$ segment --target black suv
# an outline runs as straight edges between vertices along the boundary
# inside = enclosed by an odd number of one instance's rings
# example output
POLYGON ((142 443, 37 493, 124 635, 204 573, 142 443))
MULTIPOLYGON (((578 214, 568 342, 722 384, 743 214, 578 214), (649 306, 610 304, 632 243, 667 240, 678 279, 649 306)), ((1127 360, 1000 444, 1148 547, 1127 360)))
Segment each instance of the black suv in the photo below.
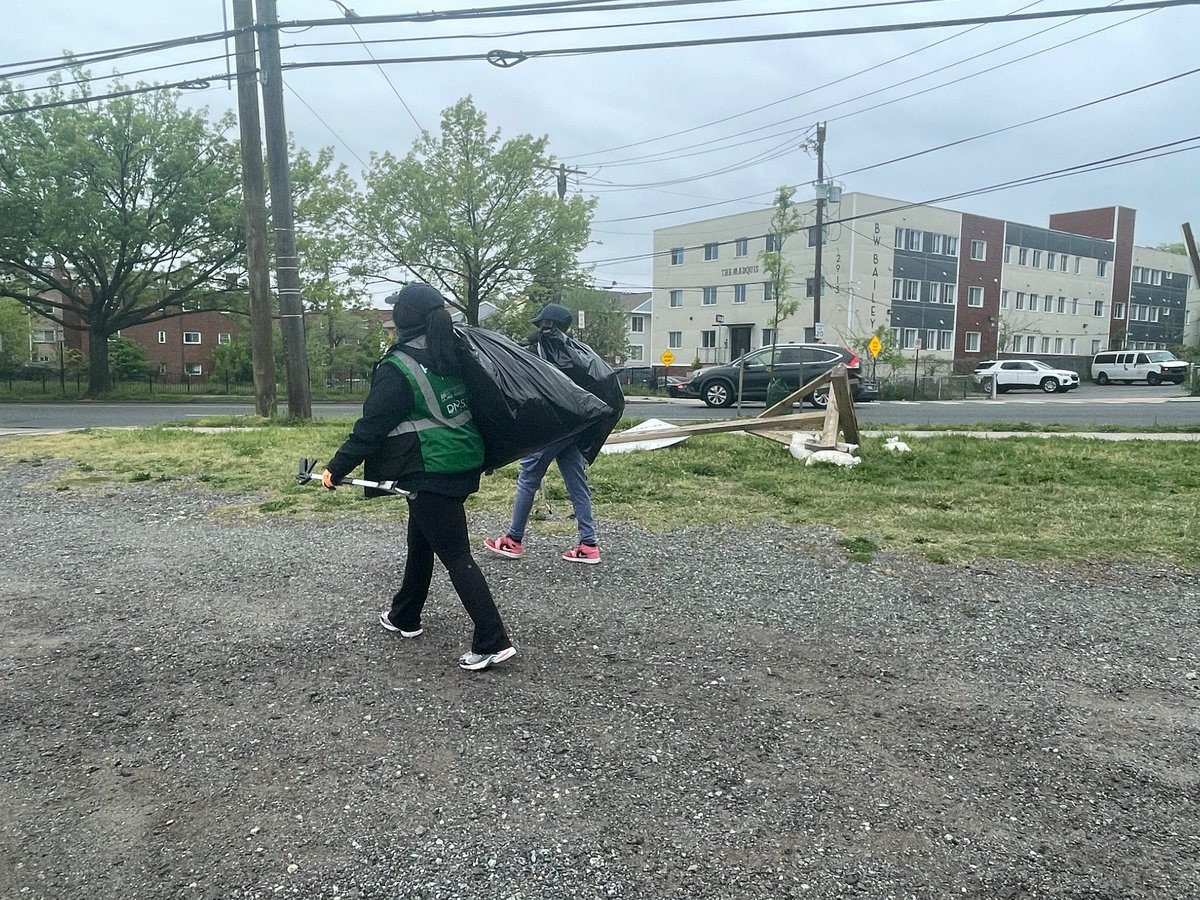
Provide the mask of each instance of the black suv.
MULTIPOLYGON (((841 362, 847 367, 853 400, 864 401, 878 398, 877 383, 862 380, 860 358, 851 349, 825 344, 779 344, 775 348, 767 347, 752 351, 728 364, 701 368, 692 374, 686 384, 678 387, 680 395, 702 399, 709 407, 728 407, 736 401, 740 383, 742 400, 765 401, 769 382, 780 377, 792 392, 841 362), (776 354, 773 372, 771 365, 772 348, 776 354)), ((828 389, 822 389, 803 398, 819 409, 824 409, 828 402, 828 389)))

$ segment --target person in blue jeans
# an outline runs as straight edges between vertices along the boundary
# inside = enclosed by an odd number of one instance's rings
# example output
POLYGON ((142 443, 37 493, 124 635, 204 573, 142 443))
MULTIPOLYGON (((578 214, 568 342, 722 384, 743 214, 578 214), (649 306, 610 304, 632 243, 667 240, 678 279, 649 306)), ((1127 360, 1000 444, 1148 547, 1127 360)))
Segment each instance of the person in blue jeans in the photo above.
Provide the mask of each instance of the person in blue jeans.
MULTIPOLYGON (((506 533, 497 538, 487 538, 484 542, 486 548, 504 557, 518 559, 524 552, 523 539, 536 494, 551 463, 557 463, 572 505, 578 531, 578 545, 562 554, 563 561, 596 565, 602 559, 597 540, 590 490, 586 473, 586 459, 573 437, 552 444, 521 459, 511 521, 506 533)), ((552 303, 544 307, 533 320, 540 333, 530 340, 536 347, 542 332, 565 331, 570 327, 572 319, 570 311, 560 304, 552 303)))

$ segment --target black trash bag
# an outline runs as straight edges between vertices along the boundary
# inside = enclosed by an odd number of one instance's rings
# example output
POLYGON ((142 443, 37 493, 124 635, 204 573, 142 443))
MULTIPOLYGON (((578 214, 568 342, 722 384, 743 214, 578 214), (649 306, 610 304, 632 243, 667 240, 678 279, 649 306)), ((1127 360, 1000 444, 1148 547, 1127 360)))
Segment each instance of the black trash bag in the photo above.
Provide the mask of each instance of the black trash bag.
POLYGON ((470 397, 472 416, 483 437, 485 451, 484 470, 491 471, 515 461, 550 444, 582 433, 611 417, 613 411, 603 400, 578 386, 560 370, 502 335, 483 328, 459 324, 454 327, 463 348, 464 376, 470 397))
POLYGON ((566 374, 573 382, 605 402, 611 411, 608 417, 591 425, 582 433, 578 442, 583 455, 589 464, 594 461, 612 430, 623 415, 625 401, 618 373, 588 345, 559 330, 540 332, 536 342, 539 354, 566 374))

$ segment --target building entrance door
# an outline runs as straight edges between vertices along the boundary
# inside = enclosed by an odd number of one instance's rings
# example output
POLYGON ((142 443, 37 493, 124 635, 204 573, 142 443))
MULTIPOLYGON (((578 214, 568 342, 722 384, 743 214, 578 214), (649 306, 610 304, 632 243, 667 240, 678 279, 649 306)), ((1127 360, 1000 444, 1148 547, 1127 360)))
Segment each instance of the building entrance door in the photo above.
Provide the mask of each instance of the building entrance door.
POLYGON ((754 325, 732 325, 728 327, 729 339, 729 359, 730 363, 751 350, 751 342, 754 325))

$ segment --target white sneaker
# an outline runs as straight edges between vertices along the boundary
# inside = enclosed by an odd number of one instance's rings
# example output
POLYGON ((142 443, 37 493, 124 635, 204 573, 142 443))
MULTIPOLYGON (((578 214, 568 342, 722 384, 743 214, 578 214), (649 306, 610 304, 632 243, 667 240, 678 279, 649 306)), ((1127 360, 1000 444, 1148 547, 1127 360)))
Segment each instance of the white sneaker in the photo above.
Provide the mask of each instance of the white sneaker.
POLYGON ((503 662, 515 656, 517 651, 515 647, 510 646, 502 650, 489 654, 479 654, 472 652, 465 653, 459 659, 459 666, 465 670, 474 671, 481 670, 503 662))
POLYGON ((423 632, 423 628, 419 628, 413 631, 406 631, 396 627, 391 622, 389 618, 389 613, 385 611, 380 614, 379 619, 381 626, 386 630, 393 633, 398 633, 403 638, 409 639, 419 637, 423 632))

